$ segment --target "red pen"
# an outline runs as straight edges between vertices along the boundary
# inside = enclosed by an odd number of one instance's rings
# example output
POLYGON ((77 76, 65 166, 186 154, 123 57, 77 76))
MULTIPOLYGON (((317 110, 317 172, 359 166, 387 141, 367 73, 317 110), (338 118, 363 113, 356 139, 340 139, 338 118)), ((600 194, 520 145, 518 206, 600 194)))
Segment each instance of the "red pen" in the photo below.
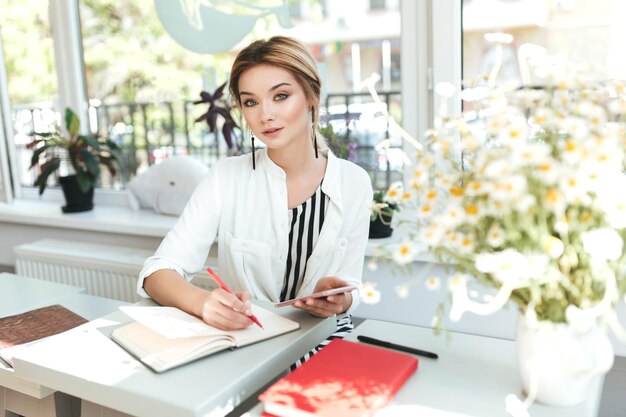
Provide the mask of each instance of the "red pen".
MULTIPOLYGON (((213 270, 209 267, 207 271, 209 274, 218 285, 220 288, 229 293, 234 295, 232 291, 230 289, 213 270)), ((253 315, 248 316, 252 321, 260 327, 263 328, 263 327, 260 322, 255 315, 251 314, 253 315)))

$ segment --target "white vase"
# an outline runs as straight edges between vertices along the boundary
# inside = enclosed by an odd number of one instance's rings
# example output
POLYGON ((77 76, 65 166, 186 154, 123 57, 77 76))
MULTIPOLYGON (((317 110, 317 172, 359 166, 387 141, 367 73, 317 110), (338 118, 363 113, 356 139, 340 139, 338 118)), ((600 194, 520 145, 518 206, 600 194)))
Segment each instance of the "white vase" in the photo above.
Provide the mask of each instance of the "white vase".
POLYGON ((574 327, 564 323, 540 322, 530 324, 521 316, 518 324, 516 341, 518 369, 524 391, 527 395, 532 394, 533 388, 536 389, 536 401, 552 406, 571 406, 581 403, 586 399, 595 378, 601 378, 613 365, 614 354, 612 346, 606 334, 595 326, 583 333, 577 331, 574 327))

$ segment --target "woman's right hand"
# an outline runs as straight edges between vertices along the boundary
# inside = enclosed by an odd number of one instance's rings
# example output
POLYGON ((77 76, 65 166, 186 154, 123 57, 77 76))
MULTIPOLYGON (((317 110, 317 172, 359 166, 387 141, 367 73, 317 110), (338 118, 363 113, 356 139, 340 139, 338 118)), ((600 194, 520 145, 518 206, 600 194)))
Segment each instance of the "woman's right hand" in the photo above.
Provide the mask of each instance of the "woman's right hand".
POLYGON ((240 292, 232 294, 220 288, 205 293, 207 294, 202 301, 199 317, 206 323, 214 327, 224 330, 237 330, 246 328, 253 323, 249 317, 252 313, 248 292, 240 292))

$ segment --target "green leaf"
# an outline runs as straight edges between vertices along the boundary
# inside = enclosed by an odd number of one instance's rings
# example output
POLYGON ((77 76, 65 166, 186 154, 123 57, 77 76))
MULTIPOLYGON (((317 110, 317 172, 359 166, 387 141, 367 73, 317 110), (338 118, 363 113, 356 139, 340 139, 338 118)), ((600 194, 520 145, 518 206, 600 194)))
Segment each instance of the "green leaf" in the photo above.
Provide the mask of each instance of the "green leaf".
POLYGON ((36 149, 33 153, 33 155, 31 159, 31 164, 28 169, 32 169, 35 166, 39 164, 39 159, 42 153, 44 153, 48 148, 53 147, 50 145, 45 145, 41 147, 36 149))
POLYGON ((89 135, 87 136, 81 136, 80 138, 84 140, 85 143, 97 150, 100 150, 100 144, 97 136, 89 135))
POLYGON ((40 174, 36 179, 34 185, 39 187, 39 195, 43 194, 44 191, 47 185, 47 180, 50 175, 59 168, 60 164, 60 158, 53 158, 42 165, 42 169, 40 174))
POLYGON ((73 137, 77 135, 80 127, 80 122, 78 116, 68 107, 66 110, 65 119, 66 125, 69 135, 73 137))
POLYGON ((80 149, 80 158, 84 163, 89 173, 95 178, 99 177, 100 172, 99 163, 97 158, 91 152, 86 149, 80 149))
POLYGON ((120 147, 113 141, 107 138, 105 141, 106 146, 112 151, 115 151, 120 149, 120 147))
POLYGON ((79 187, 83 193, 86 193, 90 188, 94 186, 95 181, 86 170, 82 169, 78 169, 76 172, 76 176, 79 187))

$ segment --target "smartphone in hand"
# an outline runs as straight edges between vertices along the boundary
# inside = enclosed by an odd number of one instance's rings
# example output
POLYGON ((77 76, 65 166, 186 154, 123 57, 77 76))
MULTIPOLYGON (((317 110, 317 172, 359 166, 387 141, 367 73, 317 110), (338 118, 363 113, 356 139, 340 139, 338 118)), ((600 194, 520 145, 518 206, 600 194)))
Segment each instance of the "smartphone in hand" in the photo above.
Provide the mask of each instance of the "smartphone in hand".
POLYGON ((321 298, 333 295, 349 292, 358 288, 357 286, 353 285, 349 285, 341 287, 334 288, 315 293, 305 296, 281 302, 274 305, 276 308, 283 307, 291 305, 297 301, 306 302, 307 299, 316 298, 321 298))

